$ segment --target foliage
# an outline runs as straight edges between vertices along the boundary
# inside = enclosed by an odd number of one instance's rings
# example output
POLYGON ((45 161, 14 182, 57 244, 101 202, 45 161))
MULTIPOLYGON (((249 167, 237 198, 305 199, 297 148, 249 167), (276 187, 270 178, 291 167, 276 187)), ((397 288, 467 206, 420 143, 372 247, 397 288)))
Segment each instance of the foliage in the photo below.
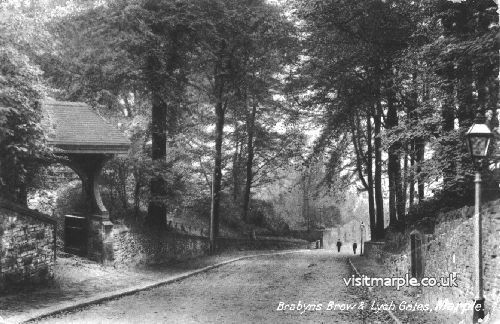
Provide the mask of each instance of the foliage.
POLYGON ((39 108, 34 104, 43 92, 42 80, 56 98, 89 102, 92 107, 127 133, 133 144, 128 156, 110 161, 105 170, 104 196, 114 216, 126 214, 132 209, 136 219, 151 202, 161 205, 159 220, 181 209, 199 204, 199 215, 208 215, 211 207, 215 218, 241 229, 251 223, 285 228, 281 220, 294 221, 310 227, 333 226, 358 214, 348 206, 367 209, 372 230, 383 236, 385 198, 388 202, 390 225, 404 229, 406 209, 434 194, 447 203, 468 198, 474 167, 463 146, 464 134, 477 112, 486 113, 492 128, 498 127, 498 27, 495 1, 485 0, 459 2, 424 0, 289 1, 290 7, 274 6, 263 0, 138 0, 72 1, 64 6, 33 0, 30 7, 18 6, 11 0, 0 5, 0 193, 21 201, 44 154, 39 108), (365 205, 348 195, 348 185, 368 193, 365 205), (320 133, 310 148, 304 128, 317 126, 320 133), (268 197, 274 208, 255 198, 268 197))
POLYGON ((6 4, 0 4, 0 195, 26 205, 27 190, 34 178, 37 169, 48 156, 41 127, 41 112, 37 100, 41 98, 43 89, 40 82, 40 69, 30 60, 29 56, 36 48, 37 43, 33 37, 30 28, 34 28, 34 21, 25 15, 16 15, 6 8, 6 4))
POLYGON ((171 212, 183 203, 184 197, 183 193, 186 191, 183 173, 176 164, 175 158, 162 162, 154 161, 142 152, 135 152, 126 157, 117 157, 107 163, 103 171, 103 184, 102 188, 104 200, 109 209, 111 219, 118 221, 128 217, 128 220, 144 221, 141 217, 141 207, 144 208, 151 199, 150 193, 148 189, 148 185, 152 177, 162 177, 165 184, 165 196, 162 197, 164 205, 168 206, 167 212, 171 212))
POLYGON ((271 202, 274 208, 274 214, 276 218, 286 220, 291 229, 305 229, 309 230, 314 229, 334 227, 340 224, 351 215, 352 210, 352 206, 344 206, 343 202, 346 197, 345 192, 346 188, 340 185, 328 187, 323 180, 325 175, 325 165, 319 161, 313 164, 295 169, 295 166, 284 167, 280 170, 281 176, 279 180, 265 186, 259 197, 264 200, 271 202))
MULTIPOLYGON (((261 1, 155 1, 106 1, 104 5, 91 7, 54 20, 49 28, 60 42, 57 52, 48 53, 40 59, 48 80, 62 91, 59 96, 71 100, 81 100, 105 106, 114 111, 126 110, 128 118, 146 114, 144 110, 148 109, 153 112, 148 117, 151 123, 142 138, 146 142, 152 139, 151 158, 165 160, 164 146, 168 146, 171 151, 188 146, 190 150, 184 150, 178 164, 186 165, 197 172, 197 177, 191 176, 190 180, 208 184, 208 166, 222 171, 226 152, 212 153, 212 148, 204 147, 206 141, 224 141, 222 133, 215 138, 205 130, 217 121, 207 112, 218 107, 218 122, 223 125, 222 104, 234 123, 246 123, 248 119, 248 102, 259 105, 257 116, 258 129, 255 138, 255 162, 250 158, 252 165, 257 165, 261 183, 265 178, 267 171, 272 170, 273 161, 286 159, 289 153, 284 150, 272 151, 276 146, 286 147, 291 138, 276 133, 271 130, 279 115, 271 111, 279 106, 273 98, 280 90, 280 75, 284 63, 291 61, 287 43, 290 42, 289 31, 294 26, 285 21, 278 8, 261 1), (184 158, 200 162, 195 164, 181 162, 184 158)), ((222 176, 215 179, 217 193, 222 185, 222 176)), ((153 201, 167 194, 158 192, 152 193, 153 201)), ((128 162, 141 164, 142 159, 132 159, 128 162)), ((151 183, 151 189, 162 191, 151 183)), ((138 176, 141 168, 135 168, 138 176)), ((120 173, 117 168, 113 175, 120 173)), ((249 180, 251 187, 255 181, 249 180)), ((121 188, 125 187, 123 178, 121 188)))
MULTIPOLYGON (((495 38, 498 31, 496 4, 491 0, 470 1, 455 3, 448 1, 326 1, 292 1, 296 18, 303 27, 303 60, 289 87, 296 95, 303 94, 299 102, 304 110, 321 115, 322 133, 316 143, 315 152, 330 154, 331 175, 352 172, 353 165, 360 182, 372 197, 374 189, 375 198, 369 209, 376 209, 378 215, 383 203, 377 200, 377 192, 381 193, 380 165, 388 163, 383 175, 389 179, 389 207, 391 226, 396 221, 404 228, 406 205, 413 206, 416 197, 420 202, 433 191, 442 195, 449 201, 467 196, 472 184, 473 167, 464 145, 464 133, 471 124, 476 113, 489 113, 491 127, 498 126, 498 44, 495 38), (339 151, 341 156, 350 151, 354 161, 339 163, 339 151), (380 149, 387 153, 387 160, 382 162, 380 154, 380 149), (352 143, 346 143, 345 138, 352 138, 352 143)), ((378 216, 371 218, 371 226, 385 223, 378 216)))

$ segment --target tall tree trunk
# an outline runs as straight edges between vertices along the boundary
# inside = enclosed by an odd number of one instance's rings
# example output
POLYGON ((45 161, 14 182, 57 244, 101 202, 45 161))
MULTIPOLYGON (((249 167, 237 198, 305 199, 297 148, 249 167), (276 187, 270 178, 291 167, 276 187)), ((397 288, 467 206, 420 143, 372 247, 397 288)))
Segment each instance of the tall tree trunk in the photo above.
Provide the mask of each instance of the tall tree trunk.
MULTIPOLYGON (((394 169, 394 159, 389 156, 387 165, 388 173, 389 195, 389 227, 393 228, 397 227, 397 223, 398 221, 397 217, 396 200, 395 190, 394 169)), ((389 151, 388 154, 392 154, 389 151)))
MULTIPOLYGON (((409 194, 408 201, 409 199, 409 207, 412 207, 414 205, 415 197, 415 181, 416 169, 415 170, 416 145, 415 144, 416 140, 414 137, 407 145, 410 147, 406 150, 409 154, 410 169, 408 174, 409 194)), ((414 71, 412 74, 412 82, 411 101, 407 108, 407 113, 410 123, 415 123, 418 118, 416 111, 419 105, 418 98, 418 90, 419 86, 417 81, 418 73, 414 71)))
MULTIPOLYGON (((397 222, 390 225, 395 225, 404 226, 405 220, 405 204, 406 206, 405 196, 403 192, 403 188, 400 156, 401 142, 397 141, 390 147, 389 158, 391 160, 392 169, 391 171, 393 179, 393 189, 395 197, 395 205, 397 217, 397 222)), ((399 122, 397 111, 395 90, 393 88, 394 84, 393 79, 392 73, 389 81, 388 94, 388 104, 387 123, 390 128, 398 126, 399 122), (391 120, 389 124, 389 119, 391 120)))
POLYGON ((309 192, 310 176, 308 170, 308 169, 305 170, 302 176, 302 216, 305 221, 306 221, 307 231, 310 231, 311 227, 311 222, 309 210, 309 192))
POLYGON ((411 208, 414 204, 415 200, 415 176, 416 172, 415 165, 415 150, 416 152, 415 140, 413 140, 410 145, 410 164, 409 185, 409 205, 411 208))
MULTIPOLYGON (((399 155, 397 151, 398 147, 398 143, 395 142, 390 145, 388 149, 388 160, 387 169, 389 184, 389 226, 395 228, 398 224, 398 215, 397 211, 396 177, 399 161, 399 155)), ((386 128, 389 130, 397 126, 398 122, 397 109, 394 102, 395 98, 394 92, 392 88, 393 84, 392 79, 388 79, 386 92, 387 100, 387 109, 386 128)))
MULTIPOLYGON (((162 167, 161 163, 166 161, 167 143, 168 138, 171 146, 174 141, 174 137, 177 131, 177 117, 179 105, 176 98, 181 94, 181 88, 180 83, 175 81, 168 86, 170 87, 165 87, 166 78, 158 72, 162 65, 158 58, 153 53, 148 57, 147 64, 147 69, 149 80, 149 87, 151 92, 152 114, 151 132, 152 140, 152 160, 158 167, 162 167), (168 88, 170 92, 168 98, 162 95, 162 87, 168 88), (167 131, 170 133, 167 138, 167 131)), ((166 214, 167 210, 166 201, 167 196, 166 182, 161 174, 152 178, 150 183, 151 199, 148 209, 148 215, 146 221, 149 225, 158 228, 162 228, 166 227, 166 214)), ((172 43, 170 47, 170 51, 166 58, 167 64, 165 68, 167 74, 175 80, 174 73, 179 68, 178 35, 175 33, 171 35, 172 39, 172 43)))
POLYGON ((362 130, 360 118, 357 114, 351 118, 351 124, 352 140, 356 158, 356 167, 360 181, 368 193, 370 232, 370 237, 375 238, 376 220, 373 185, 373 173, 372 166, 373 160, 372 137, 372 126, 371 115, 367 112, 366 121, 366 153, 363 153, 362 130), (366 170, 366 181, 364 175, 364 170, 366 170))
POLYGON ((375 205, 374 192, 373 169, 373 157, 372 134, 372 125, 371 116, 367 113, 367 141, 366 164, 368 192, 369 217, 370 221, 370 234, 372 239, 375 239, 376 235, 376 218, 375 205))
POLYGON ((385 226, 384 221, 383 195, 382 190, 382 168, 381 145, 381 127, 382 109, 380 99, 380 95, 377 99, 376 108, 374 119, 374 145, 375 165, 374 188, 375 192, 376 214, 376 239, 380 240, 384 239, 384 230, 385 226))
POLYGON ((235 149, 233 154, 233 158, 232 162, 233 166, 232 172, 233 182, 233 201, 237 204, 240 198, 240 191, 241 187, 240 178, 239 173, 240 175, 240 164, 242 144, 240 144, 240 138, 239 131, 236 124, 235 127, 235 134, 234 139, 235 145, 235 149))
POLYGON ((134 218, 137 222, 138 216, 139 218, 140 206, 140 198, 141 184, 137 179, 139 178, 135 175, 136 173, 134 172, 135 183, 134 187, 134 191, 133 195, 134 199, 134 218))
MULTIPOLYGON (((390 206, 390 227, 397 227, 402 224, 403 226, 405 214, 405 199, 403 193, 399 150, 401 145, 398 141, 389 146, 388 155, 388 164, 389 184, 390 196, 392 196, 392 206, 390 206)), ((387 127, 390 128, 397 126, 398 121, 396 108, 393 103, 393 99, 388 98, 387 127)))
MULTIPOLYGON (((424 183, 425 185, 424 176, 422 170, 422 165, 424 161, 425 151, 425 139, 422 137, 417 137, 415 141, 416 161, 417 184, 418 188, 418 195, 419 203, 423 201, 425 194, 425 190, 424 183)), ((424 76, 424 82, 422 92, 422 99, 425 104, 429 99, 429 91, 428 86, 426 82, 426 78, 424 76)), ((417 116, 418 119, 418 113, 417 116)))
POLYGON ((248 218, 249 214, 248 212, 250 199, 250 194, 253 178, 253 173, 252 166, 253 168, 254 150, 254 142, 255 120, 257 108, 257 103, 253 100, 251 113, 247 117, 247 150, 246 173, 246 180, 244 193, 243 200, 243 218, 245 222, 249 222, 248 218))
MULTIPOLYGON (((214 161, 212 202, 211 207, 212 208, 211 212, 213 216, 213 229, 214 237, 218 237, 219 233, 220 216, 219 214, 221 194, 222 178, 222 155, 223 131, 225 120, 225 115, 224 90, 225 82, 223 73, 223 63, 221 59, 216 65, 215 69, 214 94, 216 99, 215 106, 216 123, 215 132, 215 144, 214 161)), ((224 47, 222 47, 221 53, 223 53, 224 47)), ((222 58, 223 55, 219 56, 222 58)))
POLYGON ((213 199, 212 210, 214 221, 214 234, 217 238, 219 231, 219 214, 221 193, 222 173, 222 153, 223 131, 225 115, 222 103, 216 105, 216 109, 215 150, 214 158, 213 187, 213 199))
POLYGON ((416 147, 416 169, 418 185, 418 197, 419 203, 423 201, 425 193, 424 180, 422 172, 422 164, 424 160, 425 148, 425 143, 423 139, 419 138, 415 145, 416 147))
POLYGON ((403 184, 401 168, 401 163, 400 158, 398 153, 398 157, 396 161, 395 177, 396 197, 396 205, 398 217, 398 222, 400 227, 404 230, 406 221, 405 217, 406 213, 406 203, 403 184))
POLYGON ((408 171, 409 166, 409 162, 408 143, 405 143, 404 157, 403 168, 403 201, 405 202, 405 206, 408 198, 408 194, 407 194, 409 182, 408 183, 409 173, 409 169, 408 171))
MULTIPOLYGON (((154 85, 151 90, 152 102, 152 158, 153 162, 161 163, 161 162, 166 160, 166 115, 167 107, 161 97, 158 89, 154 85)), ((145 222, 152 227, 163 228, 166 224, 166 210, 167 210, 165 201, 166 195, 166 184, 161 174, 152 178, 150 183, 151 199, 148 208, 148 214, 145 222)))
MULTIPOLYGON (((448 134, 454 130, 455 114, 455 105, 454 80, 453 71, 454 67, 451 65, 445 70, 443 75, 446 79, 442 85, 442 89, 445 94, 445 99, 442 106, 441 111, 442 122, 441 124, 443 136, 444 135, 448 134)), ((443 168, 443 188, 445 191, 449 189, 456 175, 456 163, 454 160, 446 161, 447 164, 443 168)), ((448 143, 443 143, 443 145, 448 145, 448 143)))

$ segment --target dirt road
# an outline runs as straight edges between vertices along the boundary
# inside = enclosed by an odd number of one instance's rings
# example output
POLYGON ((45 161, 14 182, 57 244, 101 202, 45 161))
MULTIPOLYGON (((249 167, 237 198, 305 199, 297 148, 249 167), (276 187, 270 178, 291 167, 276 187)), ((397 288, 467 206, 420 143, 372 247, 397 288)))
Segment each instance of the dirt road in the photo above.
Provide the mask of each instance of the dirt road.
POLYGON ((342 278, 349 278, 352 272, 344 257, 330 250, 313 250, 304 252, 255 258, 239 261, 175 283, 67 314, 61 314, 55 317, 45 319, 40 323, 277 323, 392 323, 388 313, 383 311, 375 314, 366 309, 361 311, 358 307, 346 311, 345 307, 359 305, 361 301, 368 302, 358 288, 346 287, 342 278))

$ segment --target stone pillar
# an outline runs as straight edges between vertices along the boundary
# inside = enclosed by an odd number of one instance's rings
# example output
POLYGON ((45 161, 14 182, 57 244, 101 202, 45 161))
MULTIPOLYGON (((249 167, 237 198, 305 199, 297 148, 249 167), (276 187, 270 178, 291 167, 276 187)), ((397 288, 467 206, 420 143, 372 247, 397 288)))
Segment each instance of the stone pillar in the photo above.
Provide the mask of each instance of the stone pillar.
POLYGON ((105 264, 110 262, 114 260, 113 249, 113 238, 111 233, 113 227, 113 223, 108 220, 110 219, 104 219, 99 215, 91 215, 88 219, 89 223, 88 240, 88 258, 92 260, 100 262, 105 264))
POLYGON ((85 213, 97 215, 104 219, 109 219, 109 213, 104 205, 100 194, 99 185, 100 174, 104 165, 112 156, 103 154, 68 154, 69 161, 67 163, 78 175, 82 182, 82 193, 86 202, 85 213))
POLYGON ((109 218, 109 213, 104 205, 100 194, 99 185, 99 179, 104 164, 113 156, 105 154, 78 154, 67 154, 67 159, 66 164, 70 166, 79 176, 82 182, 82 193, 86 203, 83 212, 87 219, 88 223, 88 233, 87 244, 88 258, 100 262, 105 263, 113 261, 113 239, 111 234, 113 225, 109 218))

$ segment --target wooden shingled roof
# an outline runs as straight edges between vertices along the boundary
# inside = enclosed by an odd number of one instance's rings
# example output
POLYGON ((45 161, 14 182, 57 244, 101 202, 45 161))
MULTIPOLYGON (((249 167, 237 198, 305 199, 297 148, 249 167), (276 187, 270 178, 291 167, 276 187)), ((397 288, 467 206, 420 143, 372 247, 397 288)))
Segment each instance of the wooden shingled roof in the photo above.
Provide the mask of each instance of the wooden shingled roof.
POLYGON ((42 108, 44 112, 44 126, 48 135, 48 143, 58 149, 63 153, 126 153, 131 143, 125 135, 113 126, 108 123, 100 116, 91 110, 87 104, 80 102, 72 102, 58 101, 51 99, 42 101, 42 108))

